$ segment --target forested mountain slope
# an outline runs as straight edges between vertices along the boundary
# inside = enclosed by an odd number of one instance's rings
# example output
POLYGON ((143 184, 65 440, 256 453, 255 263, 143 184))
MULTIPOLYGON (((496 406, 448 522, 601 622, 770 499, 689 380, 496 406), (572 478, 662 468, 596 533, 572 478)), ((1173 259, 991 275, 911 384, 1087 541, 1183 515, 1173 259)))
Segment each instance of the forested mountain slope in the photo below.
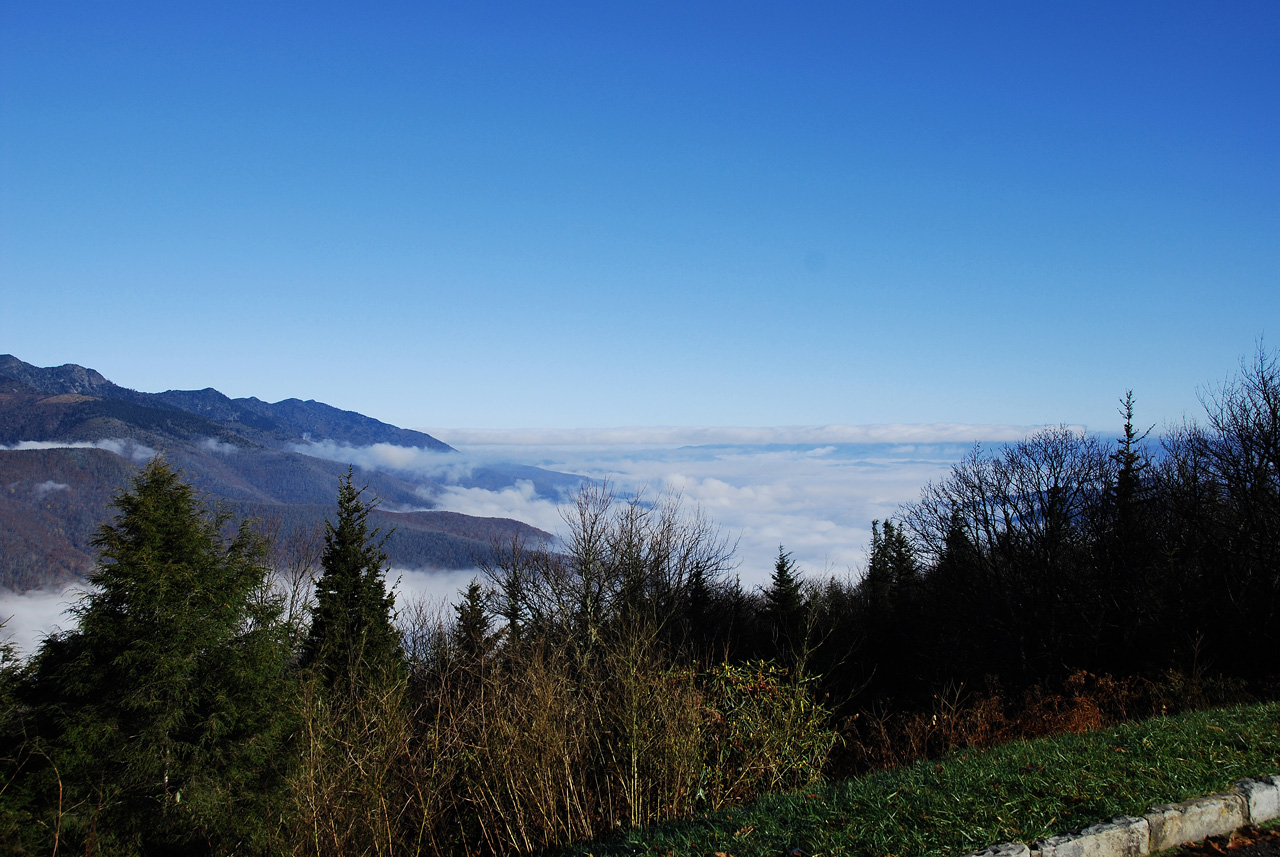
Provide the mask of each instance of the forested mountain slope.
MULTIPOLYGON (((95 370, 79 366, 35 367, 9 355, 0 355, 0 586, 19 590, 76 579, 90 568, 94 552, 89 540, 108 514, 109 500, 137 467, 158 453, 180 470, 196 488, 229 505, 236 516, 263 519, 284 534, 316 527, 330 510, 340 475, 348 469, 341 452, 382 443, 437 454, 447 463, 460 454, 436 438, 321 403, 291 399, 271 404, 253 398, 232 399, 213 389, 143 393, 114 384, 95 370), (326 458, 304 454, 322 443, 326 458)), ((436 509, 436 498, 446 485, 495 489, 528 479, 544 494, 554 495, 577 486, 581 478, 520 465, 489 465, 475 468, 440 468, 464 475, 447 478, 378 469, 359 469, 355 478, 382 502, 375 523, 392 534, 387 546, 392 563, 406 568, 467 568, 487 553, 491 542, 520 534, 546 536, 519 522, 502 519, 478 519, 436 509)))

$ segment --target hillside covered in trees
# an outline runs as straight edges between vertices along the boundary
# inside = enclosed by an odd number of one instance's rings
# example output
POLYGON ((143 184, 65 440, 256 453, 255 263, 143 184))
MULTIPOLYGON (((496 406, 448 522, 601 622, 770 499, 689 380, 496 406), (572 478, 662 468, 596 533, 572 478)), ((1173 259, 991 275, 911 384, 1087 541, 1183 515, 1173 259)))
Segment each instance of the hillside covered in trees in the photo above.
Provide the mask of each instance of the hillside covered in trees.
MULTIPOLYGON (((332 504, 334 487, 346 467, 343 452, 377 445, 439 454, 443 464, 459 456, 452 448, 429 435, 392 426, 362 415, 316 402, 293 399, 271 404, 252 398, 232 399, 212 389, 145 394, 114 384, 92 369, 73 365, 39 369, 8 354, 0 359, 0 587, 19 591, 81 579, 92 567, 91 539, 96 525, 107 517, 110 498, 136 468, 159 452, 201 491, 225 503, 240 518, 260 518, 278 534, 314 535, 332 504)), ((565 495, 581 481, 580 477, 514 464, 495 464, 436 475, 382 468, 364 470, 364 479, 383 502, 376 515, 380 525, 395 532, 387 547, 392 560, 401 568, 470 568, 490 550, 491 542, 532 530, 518 521, 474 518, 436 510, 434 499, 443 485, 507 487, 521 480, 532 482, 546 496, 565 495)))
POLYGON ((867 568, 846 578, 810 578, 780 547, 770 584, 749 590, 735 577, 732 545, 710 520, 673 497, 618 496, 605 484, 584 485, 564 510, 568 531, 558 544, 519 531, 483 559, 484 573, 442 614, 421 603, 396 604, 384 587, 388 556, 367 495, 343 473, 313 567, 279 566, 259 530, 231 525, 161 460, 138 471, 93 540, 96 588, 78 606, 79 628, 51 637, 26 665, 6 658, 0 678, 0 846, 13 853, 94 853, 523 854, 675 817, 718 810, 767 792, 944 751, 1238 699, 1275 697, 1280 689, 1272 663, 1280 625, 1280 357, 1260 351, 1231 382, 1207 395, 1205 417, 1153 438, 1138 421, 1134 396, 1120 400, 1125 430, 1113 440, 1055 427, 990 452, 979 447, 890 520, 875 523, 867 568))

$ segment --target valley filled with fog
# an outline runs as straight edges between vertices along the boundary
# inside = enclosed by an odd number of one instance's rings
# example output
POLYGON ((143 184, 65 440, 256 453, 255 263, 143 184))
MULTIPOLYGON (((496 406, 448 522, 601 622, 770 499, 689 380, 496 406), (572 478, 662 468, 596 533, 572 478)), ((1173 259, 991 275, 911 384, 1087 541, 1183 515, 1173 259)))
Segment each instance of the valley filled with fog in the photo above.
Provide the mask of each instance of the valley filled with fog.
MULTIPOLYGON (((496 463, 514 462, 609 482, 622 497, 638 490, 651 499, 666 491, 678 493, 686 510, 698 508, 737 546, 738 573, 749 588, 766 582, 782 544, 807 576, 858 575, 865 561, 872 521, 892 515, 899 504, 916 499, 923 484, 944 475, 982 437, 984 445, 1017 439, 1031 431, 1024 427, 902 426, 774 429, 680 429, 508 431, 431 429, 432 433, 457 448, 458 455, 387 445, 310 448, 308 453, 355 464, 357 472, 374 470, 455 478, 496 463)), ((568 495, 539 493, 531 481, 494 489, 446 485, 430 500, 434 508, 483 517, 514 518, 554 534, 564 531, 561 510, 568 495)), ((0 595, 0 617, 9 619, 4 630, 28 654, 46 632, 72 624, 66 609, 75 599, 80 587, 0 595)), ((394 567, 387 579, 395 583, 400 603, 419 598, 440 601, 452 598, 475 575, 475 570, 428 570, 394 567)))
MULTIPOLYGON (((743 583, 755 585, 767 581, 781 543, 807 574, 843 574, 859 568, 866 556, 872 520, 889 517, 900 503, 915 499, 924 484, 942 475, 971 449, 974 441, 957 441, 923 433, 920 439, 905 442, 797 440, 798 432, 759 430, 759 440, 730 431, 700 435, 697 430, 643 431, 622 442, 608 433, 567 432, 544 436, 557 442, 536 444, 537 434, 522 442, 520 433, 441 433, 468 458, 512 460, 608 482, 624 497, 638 490, 651 499, 665 491, 678 493, 686 509, 700 508, 738 547, 736 554, 743 583), (695 444, 677 442, 682 436, 701 441, 695 444)), ((457 487, 447 487, 438 499, 440 507, 479 516, 513 517, 553 533, 563 530, 558 500, 537 495, 526 482, 497 491, 457 487)), ((988 443, 1020 438, 1030 430, 985 431, 988 443)))

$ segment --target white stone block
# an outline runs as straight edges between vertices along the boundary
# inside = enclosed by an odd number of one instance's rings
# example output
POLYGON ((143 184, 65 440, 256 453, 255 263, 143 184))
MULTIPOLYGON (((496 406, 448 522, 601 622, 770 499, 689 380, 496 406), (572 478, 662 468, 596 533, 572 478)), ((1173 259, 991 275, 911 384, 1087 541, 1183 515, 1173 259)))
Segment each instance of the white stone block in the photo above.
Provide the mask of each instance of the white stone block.
POLYGON ((1280 776, 1269 776, 1256 779, 1239 781, 1236 785, 1236 792, 1245 800, 1248 811, 1249 823, 1260 824, 1280 817, 1280 776))
POLYGON ((1222 794, 1187 801, 1177 804, 1152 807, 1145 817, 1150 827, 1150 849, 1153 853, 1214 836, 1227 834, 1248 822, 1246 801, 1240 794, 1222 794))
POLYGON ((1032 857, 1146 857, 1150 852, 1150 837, 1146 818, 1120 817, 1107 822, 1091 826, 1077 833, 1063 835, 1041 840, 1031 847, 1032 857))

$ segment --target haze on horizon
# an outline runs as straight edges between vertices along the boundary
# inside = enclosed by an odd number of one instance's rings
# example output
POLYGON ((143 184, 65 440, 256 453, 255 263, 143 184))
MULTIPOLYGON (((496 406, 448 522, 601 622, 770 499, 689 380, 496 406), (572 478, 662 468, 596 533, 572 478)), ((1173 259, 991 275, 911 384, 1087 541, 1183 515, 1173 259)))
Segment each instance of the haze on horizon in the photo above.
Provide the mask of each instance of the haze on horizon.
POLYGON ((40 366, 76 362, 143 391, 212 386, 232 396, 312 398, 403 426, 530 427, 854 425, 936 423, 1114 425, 1116 398, 1133 388, 1144 419, 1157 423, 1198 412, 1196 389, 1226 377, 1273 327, 1280 305, 1280 8, 1273 3, 893 4, 418 4, 72 3, 0 3, 0 284, 0 349, 40 366))

